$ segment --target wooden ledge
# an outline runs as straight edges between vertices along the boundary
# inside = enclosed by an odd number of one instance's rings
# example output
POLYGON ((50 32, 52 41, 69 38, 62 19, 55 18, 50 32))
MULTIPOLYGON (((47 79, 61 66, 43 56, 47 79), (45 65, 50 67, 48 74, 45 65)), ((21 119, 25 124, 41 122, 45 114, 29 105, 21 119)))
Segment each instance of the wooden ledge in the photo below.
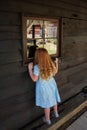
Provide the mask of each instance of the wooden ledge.
POLYGON ((84 101, 83 103, 76 108, 71 112, 65 116, 57 122, 54 124, 49 128, 46 130, 55 130, 62 126, 62 125, 68 121, 74 116, 78 113, 83 109, 86 107, 87 107, 87 101, 84 101))

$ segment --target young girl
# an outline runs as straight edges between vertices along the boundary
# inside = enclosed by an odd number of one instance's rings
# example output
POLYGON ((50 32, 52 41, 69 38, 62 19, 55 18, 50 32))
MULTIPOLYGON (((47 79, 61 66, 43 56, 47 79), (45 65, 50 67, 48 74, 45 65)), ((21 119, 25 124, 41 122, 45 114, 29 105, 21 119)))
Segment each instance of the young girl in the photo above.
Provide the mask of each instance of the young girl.
POLYGON ((55 80, 53 76, 57 73, 58 69, 58 61, 57 57, 54 63, 53 63, 46 49, 42 48, 40 48, 36 50, 35 55, 35 64, 33 67, 33 63, 29 63, 28 66, 29 73, 31 78, 35 83, 36 81, 36 106, 41 106, 39 107, 44 108, 45 118, 44 116, 43 121, 49 125, 51 124, 50 115, 50 108, 53 107, 54 113, 53 115, 57 118, 58 117, 59 117, 58 111, 57 108, 57 102, 61 102, 60 96, 57 87, 55 80))

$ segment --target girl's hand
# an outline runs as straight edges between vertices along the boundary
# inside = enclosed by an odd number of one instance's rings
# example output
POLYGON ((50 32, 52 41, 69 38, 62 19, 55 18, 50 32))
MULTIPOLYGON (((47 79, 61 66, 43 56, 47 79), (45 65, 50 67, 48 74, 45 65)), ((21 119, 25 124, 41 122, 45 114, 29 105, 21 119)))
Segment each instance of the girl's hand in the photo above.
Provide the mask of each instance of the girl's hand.
POLYGON ((58 63, 58 58, 55 58, 55 61, 54 61, 57 65, 58 63))
POLYGON ((55 58, 54 65, 55 63, 55 69, 54 76, 58 71, 58 58, 55 58))
POLYGON ((33 69, 33 62, 32 62, 28 64, 28 69, 31 70, 33 69))

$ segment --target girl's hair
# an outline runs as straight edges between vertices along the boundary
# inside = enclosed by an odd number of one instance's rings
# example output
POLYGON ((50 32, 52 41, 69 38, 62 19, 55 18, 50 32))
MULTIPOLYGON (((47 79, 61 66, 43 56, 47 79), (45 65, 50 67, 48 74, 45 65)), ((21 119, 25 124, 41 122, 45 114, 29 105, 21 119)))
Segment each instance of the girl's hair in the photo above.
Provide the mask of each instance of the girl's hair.
POLYGON ((51 59, 46 49, 44 48, 38 48, 35 53, 35 64, 38 64, 40 70, 41 78, 46 80, 50 78, 50 76, 54 74, 55 73, 55 69, 56 69, 54 64, 51 59))

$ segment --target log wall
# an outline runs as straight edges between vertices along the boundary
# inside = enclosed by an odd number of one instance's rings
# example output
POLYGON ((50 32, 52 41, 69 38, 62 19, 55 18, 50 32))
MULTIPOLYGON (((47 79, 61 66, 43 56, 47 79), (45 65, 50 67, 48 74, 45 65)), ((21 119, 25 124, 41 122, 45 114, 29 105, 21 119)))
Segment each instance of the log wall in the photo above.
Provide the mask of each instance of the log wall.
POLYGON ((39 16, 50 17, 54 18, 55 17, 62 18, 62 33, 61 54, 61 63, 59 63, 59 72, 56 76, 55 78, 58 85, 62 101, 62 102, 68 99, 76 94, 81 91, 84 86, 87 85, 87 29, 87 4, 86 0, 72 0, 74 1, 66 0, 53 0, 55 1, 47 0, 42 1, 40 0, 10 0, 4 1, 6 0, 1 0, 0 3, 0 130, 16 130, 31 122, 36 119, 43 114, 43 110, 35 106, 35 85, 30 78, 28 74, 27 66, 23 66, 23 60, 22 53, 23 55, 22 34, 22 15, 23 13, 31 15, 35 15, 39 16))

